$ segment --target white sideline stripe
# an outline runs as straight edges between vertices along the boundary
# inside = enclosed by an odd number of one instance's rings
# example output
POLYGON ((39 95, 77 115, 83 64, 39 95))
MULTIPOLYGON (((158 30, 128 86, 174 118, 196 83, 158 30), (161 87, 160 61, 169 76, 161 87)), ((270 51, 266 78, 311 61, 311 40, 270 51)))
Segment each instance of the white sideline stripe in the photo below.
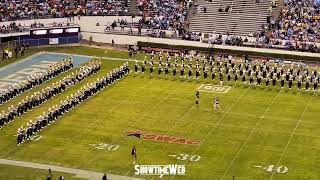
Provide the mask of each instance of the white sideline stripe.
MULTIPOLYGON (((283 157, 286 152, 291 141, 296 131, 300 124, 300 122, 301 122, 304 115, 310 104, 312 98, 311 96, 306 106, 299 119, 298 122, 297 122, 295 127, 291 134, 289 139, 279 159, 276 165, 274 166, 277 167, 278 167, 283 157)), ((270 176, 270 180, 272 180, 273 177, 276 171, 273 171, 272 175, 270 176)))
POLYGON ((221 176, 221 180, 223 179, 233 164, 235 160, 238 156, 242 150, 243 148, 247 143, 247 142, 260 123, 262 119, 264 119, 266 113, 269 112, 270 108, 271 108, 275 101, 278 97, 280 94, 280 90, 277 95, 277 96, 274 97, 271 103, 268 107, 260 117, 258 121, 256 122, 255 126, 251 131, 250 133, 242 144, 241 146, 226 169, 222 177, 221 176))
MULTIPOLYGON (((64 173, 73 174, 78 178, 83 178, 91 180, 101 180, 103 173, 91 171, 88 171, 79 169, 69 168, 58 166, 43 164, 29 162, 23 161, 19 161, 3 159, 0 159, 0 164, 4 164, 7 165, 24 167, 31 168, 47 170, 50 169, 53 171, 63 172, 64 173)), ((117 175, 107 174, 108 179, 113 180, 143 180, 140 178, 130 177, 117 175)))
POLYGON ((45 53, 52 54, 57 54, 71 56, 77 56, 81 57, 94 58, 99 58, 108 60, 123 61, 131 61, 135 62, 135 61, 139 62, 143 62, 144 61, 140 60, 125 58, 115 58, 103 56, 95 56, 83 55, 73 54, 65 53, 51 52, 47 52, 45 53))

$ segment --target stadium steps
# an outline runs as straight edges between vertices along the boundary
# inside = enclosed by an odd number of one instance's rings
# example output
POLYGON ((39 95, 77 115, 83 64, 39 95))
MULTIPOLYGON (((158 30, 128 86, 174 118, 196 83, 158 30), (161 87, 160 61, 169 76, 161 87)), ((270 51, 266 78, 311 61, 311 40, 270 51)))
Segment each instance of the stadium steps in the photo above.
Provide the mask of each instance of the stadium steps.
POLYGON ((200 7, 200 11, 192 18, 190 26, 190 31, 195 32, 212 33, 214 30, 216 33, 225 34, 228 30, 230 34, 241 35, 248 35, 250 32, 255 33, 256 31, 261 29, 262 25, 266 23, 267 18, 268 14, 268 8, 270 4, 270 0, 266 1, 263 1, 263 3, 255 3, 255 1, 249 0, 217 0, 213 2, 207 2, 203 0, 196 1, 200 7), (224 5, 231 5, 232 8, 232 12, 218 12, 220 6, 224 5), (203 13, 203 9, 204 5, 207 9, 207 13, 203 13))
POLYGON ((278 1, 278 5, 275 9, 274 7, 272 13, 272 18, 274 19, 278 18, 282 9, 282 7, 284 3, 282 0, 278 0, 277 3, 278 1))
POLYGON ((138 6, 137 0, 132 0, 128 1, 130 2, 130 10, 131 14, 136 16, 138 11, 137 10, 137 4, 138 6))

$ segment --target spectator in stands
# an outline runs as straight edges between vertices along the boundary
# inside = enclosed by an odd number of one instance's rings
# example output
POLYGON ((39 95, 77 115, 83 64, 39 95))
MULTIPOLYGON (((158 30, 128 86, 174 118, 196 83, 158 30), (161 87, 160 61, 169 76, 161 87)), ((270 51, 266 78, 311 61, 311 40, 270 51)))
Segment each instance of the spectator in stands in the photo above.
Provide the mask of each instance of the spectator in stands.
POLYGON ((81 15, 130 15, 130 8, 127 0, 107 1, 100 1, 88 0, 85 5, 79 0, 75 0, 70 3, 70 1, 34 1, 28 2, 21 0, 12 1, 8 0, 4 0, 0 2, 0 22, 9 21, 13 21, 23 19, 35 19, 51 17, 55 18, 68 17, 70 21, 73 20, 74 22, 74 16, 78 16, 79 20, 81 15))
POLYGON ((192 1, 188 1, 166 0, 162 0, 164 1, 156 0, 140 0, 138 9, 140 10, 140 15, 143 15, 143 20, 142 24, 144 24, 150 29, 159 29, 166 30, 177 29, 181 34, 184 28, 186 17, 188 13, 189 6, 188 5, 192 4, 192 1))
MULTIPOLYGON (((288 48, 294 50, 311 51, 315 51, 317 47, 316 43, 320 43, 320 7, 314 6, 311 0, 285 0, 279 17, 274 21, 270 20, 269 26, 274 28, 270 37, 273 41, 270 41, 270 45, 272 46, 280 44, 284 44, 288 48)), ((259 36, 264 36, 263 34, 259 36)))

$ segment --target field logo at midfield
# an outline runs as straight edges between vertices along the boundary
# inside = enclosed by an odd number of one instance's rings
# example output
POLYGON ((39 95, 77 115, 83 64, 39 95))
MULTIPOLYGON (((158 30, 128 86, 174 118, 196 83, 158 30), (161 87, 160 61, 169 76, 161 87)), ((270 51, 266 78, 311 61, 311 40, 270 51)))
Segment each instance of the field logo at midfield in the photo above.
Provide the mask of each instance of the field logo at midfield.
POLYGON ((200 91, 206 92, 219 93, 226 93, 232 88, 229 86, 223 86, 217 85, 207 84, 203 84, 197 89, 200 91))
POLYGON ((129 131, 131 132, 127 132, 127 136, 134 136, 140 138, 142 138, 148 140, 164 142, 176 144, 194 145, 196 145, 200 143, 200 141, 196 140, 192 140, 184 138, 178 137, 169 136, 165 135, 159 135, 150 133, 146 133, 141 131, 129 131))

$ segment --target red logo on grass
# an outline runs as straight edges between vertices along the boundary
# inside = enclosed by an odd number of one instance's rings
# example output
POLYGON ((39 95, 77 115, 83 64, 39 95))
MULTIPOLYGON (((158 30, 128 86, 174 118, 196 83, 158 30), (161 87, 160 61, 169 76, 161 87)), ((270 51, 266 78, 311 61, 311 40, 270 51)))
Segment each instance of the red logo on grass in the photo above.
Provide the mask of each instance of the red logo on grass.
POLYGON ((144 138, 142 139, 157 141, 170 143, 177 144, 195 145, 200 143, 200 141, 196 140, 190 140, 185 138, 169 136, 165 135, 159 135, 150 133, 146 133, 141 131, 129 131, 131 132, 127 132, 127 136, 134 136, 140 138, 144 138))

